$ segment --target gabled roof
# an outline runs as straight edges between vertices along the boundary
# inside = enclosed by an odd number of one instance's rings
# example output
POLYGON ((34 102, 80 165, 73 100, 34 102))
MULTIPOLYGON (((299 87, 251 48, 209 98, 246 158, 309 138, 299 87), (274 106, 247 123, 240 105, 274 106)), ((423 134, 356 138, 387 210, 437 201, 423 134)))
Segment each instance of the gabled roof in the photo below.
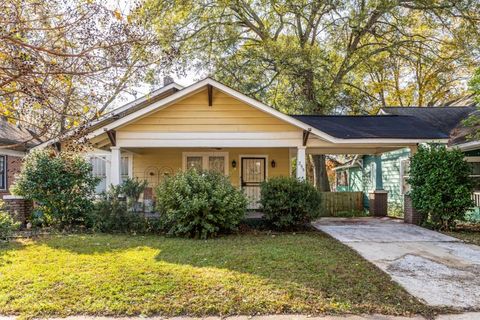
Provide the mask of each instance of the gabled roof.
POLYGON ((183 88, 182 86, 178 84, 173 82, 158 89, 153 91, 148 94, 137 99, 107 113, 103 115, 97 120, 93 121, 89 124, 88 128, 91 129, 111 123, 128 115, 134 112, 142 109, 153 103, 163 99, 177 92, 183 88))
POLYGON ((407 116, 412 116, 422 120, 446 134, 450 135, 451 131, 461 125, 462 121, 477 109, 473 106, 458 106, 456 107, 388 107, 380 109, 379 114, 383 114, 407 116))
MULTIPOLYGON (((85 129, 88 131, 92 131, 114 122, 148 106, 177 92, 184 87, 174 82, 153 91, 146 95, 126 104, 103 115, 97 119, 87 124, 85 129)), ((66 133, 63 137, 51 139, 37 146, 40 148, 50 145, 59 141, 63 138, 66 138, 75 133, 74 129, 73 131, 66 133)))
POLYGON ((294 115, 295 118, 316 128, 320 129, 328 134, 337 138, 346 139, 447 139, 449 135, 428 123, 418 118, 410 116, 387 115, 369 116, 329 116, 307 115, 294 115))
POLYGON ((33 146, 32 139, 32 135, 28 131, 16 126, 4 119, 0 118, 0 146, 11 146, 11 149, 21 150, 25 150, 29 147, 33 146))
POLYGON ((113 130, 126 124, 138 118, 142 117, 166 107, 174 103, 178 100, 199 92, 203 90, 208 86, 211 86, 257 109, 267 113, 299 128, 305 130, 310 131, 314 134, 328 141, 334 142, 335 138, 318 129, 314 128, 307 124, 275 109, 263 103, 237 91, 211 78, 206 78, 172 94, 141 109, 130 113, 126 116, 112 122, 90 133, 86 138, 92 138, 101 134, 108 130, 113 130))
MULTIPOLYGON (((172 90, 158 95, 153 99, 144 97, 113 112, 92 123, 87 126, 88 133, 86 137, 90 139, 101 135, 108 131, 117 129, 125 125, 169 106, 184 98, 202 91, 209 87, 215 88, 252 107, 269 114, 329 142, 336 143, 354 143, 353 139, 358 138, 360 143, 368 142, 377 143, 391 142, 395 139, 410 143, 422 142, 426 139, 444 139, 445 135, 439 133, 420 120, 395 119, 405 124, 392 129, 394 122, 387 117, 379 117, 373 116, 369 118, 347 117, 291 116, 283 113, 267 105, 225 85, 211 78, 207 78, 184 88, 169 88, 172 90), (416 122, 416 126, 407 125, 412 122, 416 122), (427 126, 425 130, 421 130, 421 126, 427 126)), ((38 147, 42 148, 60 140, 56 138, 46 142, 38 147)))

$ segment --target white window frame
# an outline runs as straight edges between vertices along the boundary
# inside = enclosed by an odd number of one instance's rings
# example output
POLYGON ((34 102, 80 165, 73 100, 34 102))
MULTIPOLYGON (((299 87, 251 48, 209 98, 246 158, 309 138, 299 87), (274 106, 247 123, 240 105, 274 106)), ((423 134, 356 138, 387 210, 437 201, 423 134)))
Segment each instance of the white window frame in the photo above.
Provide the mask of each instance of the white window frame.
POLYGON ((373 190, 376 190, 376 164, 375 162, 371 162, 369 165, 370 169, 370 182, 373 190))
POLYGON ((347 170, 336 170, 335 173, 335 183, 337 188, 340 187, 345 187, 349 188, 350 186, 350 178, 349 171, 347 170), (341 174, 345 174, 346 178, 346 183, 345 185, 341 185, 337 182, 339 182, 340 175, 343 175, 341 174))
MULTIPOLYGON (((480 157, 465 157, 465 161, 469 162, 474 163, 480 162, 480 157)), ((472 174, 468 176, 471 178, 480 178, 480 175, 476 175, 472 174)))
POLYGON ((406 175, 405 172, 406 168, 405 167, 405 163, 411 161, 410 158, 401 158, 400 160, 399 158, 400 166, 400 195, 405 195, 406 193, 404 189, 404 179, 406 179, 410 177, 410 175, 406 175))
POLYGON ((182 167, 185 172, 187 169, 187 157, 202 157, 202 166, 203 170, 209 170, 209 157, 214 156, 223 156, 225 160, 224 168, 224 172, 225 176, 229 176, 229 152, 220 152, 213 151, 209 152, 183 152, 182 155, 182 167))
POLYGON ((8 170, 8 166, 7 162, 8 158, 7 155, 3 154, 0 154, 0 157, 4 158, 4 168, 3 183, 3 188, 0 188, 0 191, 7 191, 8 187, 7 188, 8 179, 7 181, 8 170))
MULTIPOLYGON (((86 159, 88 160, 93 157, 101 157, 105 158, 106 164, 106 184, 107 190, 111 183, 111 152, 99 149, 97 149, 92 152, 87 153, 86 155, 86 159)), ((128 160, 128 176, 129 178, 133 178, 133 154, 129 152, 125 152, 123 151, 121 155, 122 158, 127 156, 128 160)))

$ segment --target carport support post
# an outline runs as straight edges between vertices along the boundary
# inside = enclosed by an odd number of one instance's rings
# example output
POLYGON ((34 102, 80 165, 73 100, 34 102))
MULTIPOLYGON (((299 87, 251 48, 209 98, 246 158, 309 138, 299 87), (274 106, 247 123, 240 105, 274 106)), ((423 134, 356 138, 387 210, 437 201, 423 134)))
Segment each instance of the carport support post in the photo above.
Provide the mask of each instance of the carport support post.
POLYGON ((306 178, 306 146, 298 146, 297 148, 296 169, 296 176, 298 180, 305 180, 306 178))
POLYGON ((115 186, 120 184, 121 180, 121 174, 120 170, 121 166, 121 152, 120 147, 111 147, 111 163, 110 180, 111 184, 115 186))
POLYGON ((374 192, 370 193, 369 198, 369 211, 372 216, 386 216, 388 212, 388 192, 383 189, 382 164, 381 158, 381 154, 375 156, 375 188, 374 192))

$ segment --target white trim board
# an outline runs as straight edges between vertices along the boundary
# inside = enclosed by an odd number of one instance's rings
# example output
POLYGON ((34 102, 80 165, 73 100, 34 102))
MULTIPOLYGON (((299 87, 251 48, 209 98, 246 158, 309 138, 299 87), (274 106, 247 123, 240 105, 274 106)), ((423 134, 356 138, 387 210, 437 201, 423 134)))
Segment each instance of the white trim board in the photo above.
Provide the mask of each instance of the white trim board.
POLYGON ((8 149, 4 149, 0 148, 0 155, 12 156, 19 157, 23 157, 27 154, 25 152, 14 150, 8 149))

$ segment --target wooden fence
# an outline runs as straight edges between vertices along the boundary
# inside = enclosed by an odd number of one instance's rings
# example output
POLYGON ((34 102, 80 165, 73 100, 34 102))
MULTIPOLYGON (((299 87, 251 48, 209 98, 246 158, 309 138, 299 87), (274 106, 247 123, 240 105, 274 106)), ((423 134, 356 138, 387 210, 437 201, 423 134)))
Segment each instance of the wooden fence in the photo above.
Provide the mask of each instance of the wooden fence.
POLYGON ((321 195, 322 199, 321 206, 321 216, 335 216, 344 215, 348 213, 361 212, 364 210, 364 203, 363 192, 322 192, 321 195))

